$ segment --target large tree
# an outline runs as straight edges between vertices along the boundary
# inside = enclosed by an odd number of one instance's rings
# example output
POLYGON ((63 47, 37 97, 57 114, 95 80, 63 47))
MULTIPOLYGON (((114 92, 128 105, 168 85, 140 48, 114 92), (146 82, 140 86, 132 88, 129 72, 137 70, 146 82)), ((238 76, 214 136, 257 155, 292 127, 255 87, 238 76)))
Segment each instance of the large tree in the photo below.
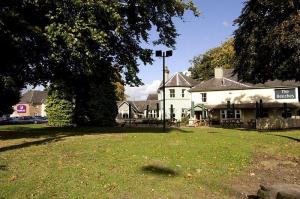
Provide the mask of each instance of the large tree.
MULTIPOLYGON (((154 28, 159 35, 159 39, 153 42, 157 44, 162 44, 168 47, 174 47, 177 34, 173 21, 173 17, 182 17, 186 10, 191 9, 197 16, 198 12, 191 1, 186 2, 175 0, 158 1, 148 0, 72 0, 68 1, 60 0, 55 1, 49 0, 22 0, 18 1, 2 0, 0 10, 0 23, 1 41, 7 40, 7 46, 15 50, 10 54, 10 58, 20 57, 20 60, 11 62, 6 56, 2 58, 8 61, 4 67, 9 69, 13 67, 18 68, 24 83, 33 83, 48 82, 58 85, 73 97, 75 104, 78 115, 85 115, 87 110, 81 109, 96 103, 93 98, 88 106, 85 99, 91 97, 96 93, 101 93, 100 102, 103 97, 111 94, 108 88, 114 89, 113 84, 119 81, 115 73, 123 74, 125 83, 132 85, 138 85, 142 83, 138 76, 138 60, 147 63, 152 63, 152 49, 142 48, 141 42, 149 42, 149 31, 154 28)), ((0 73, 5 75, 1 68, 0 73)), ((103 106, 107 107, 104 102, 103 106)), ((114 96, 111 100, 115 100, 114 96)))
POLYGON ((292 79, 300 81, 300 6, 300 0, 250 0, 246 2, 241 15, 236 21, 238 28, 235 32, 235 47, 237 60, 235 70, 241 80, 257 83, 275 79, 288 80, 292 79))
POLYGON ((192 78, 202 80, 206 80, 212 78, 214 75, 214 68, 219 67, 226 68, 224 69, 233 68, 235 59, 235 53, 233 45, 233 39, 231 38, 225 42, 220 46, 209 50, 203 54, 196 56, 190 61, 193 65, 188 69, 191 73, 192 78))

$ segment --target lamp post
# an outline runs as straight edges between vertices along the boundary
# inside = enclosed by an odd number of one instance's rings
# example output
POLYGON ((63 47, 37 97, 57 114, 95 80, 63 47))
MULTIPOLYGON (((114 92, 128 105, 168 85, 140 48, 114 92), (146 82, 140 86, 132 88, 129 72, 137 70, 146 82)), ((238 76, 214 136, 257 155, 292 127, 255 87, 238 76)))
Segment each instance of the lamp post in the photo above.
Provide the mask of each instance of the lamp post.
POLYGON ((172 56, 172 50, 171 50, 164 52, 160 50, 156 51, 156 57, 162 57, 163 59, 163 131, 167 130, 166 129, 165 112, 165 58, 168 57, 172 56))

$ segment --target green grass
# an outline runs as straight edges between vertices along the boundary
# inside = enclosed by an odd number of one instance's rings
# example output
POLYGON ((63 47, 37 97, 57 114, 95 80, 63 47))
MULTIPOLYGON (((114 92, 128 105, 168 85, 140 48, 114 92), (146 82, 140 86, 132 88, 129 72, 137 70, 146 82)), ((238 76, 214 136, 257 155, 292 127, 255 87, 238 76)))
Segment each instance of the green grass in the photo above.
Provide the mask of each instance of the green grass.
POLYGON ((67 128, 63 129, 53 128, 47 128, 42 125, 22 125, 18 126, 0 126, 0 198, 213 198, 232 198, 232 190, 226 185, 232 178, 240 175, 247 170, 253 157, 258 153, 296 157, 300 152, 299 142, 300 136, 300 131, 275 132, 261 133, 253 131, 227 130, 215 128, 207 128, 171 130, 164 134, 158 129, 137 129, 113 128, 103 129, 90 127, 82 128, 67 128))

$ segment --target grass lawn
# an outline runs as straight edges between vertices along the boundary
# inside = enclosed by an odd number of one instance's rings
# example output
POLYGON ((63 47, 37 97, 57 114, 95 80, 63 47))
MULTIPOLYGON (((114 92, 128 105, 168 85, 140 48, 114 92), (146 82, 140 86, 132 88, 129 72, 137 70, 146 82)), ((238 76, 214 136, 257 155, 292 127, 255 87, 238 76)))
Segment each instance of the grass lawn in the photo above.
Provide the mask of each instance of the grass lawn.
POLYGON ((299 158, 300 150, 300 131, 272 132, 258 133, 260 132, 211 128, 188 128, 170 130, 166 133, 162 133, 159 129, 133 129, 128 128, 112 129, 103 129, 90 127, 69 129, 49 128, 41 125, 0 126, 0 198, 233 198, 238 197, 237 192, 231 185, 232 180, 246 175, 258 155, 263 154, 269 157, 280 157, 299 158))

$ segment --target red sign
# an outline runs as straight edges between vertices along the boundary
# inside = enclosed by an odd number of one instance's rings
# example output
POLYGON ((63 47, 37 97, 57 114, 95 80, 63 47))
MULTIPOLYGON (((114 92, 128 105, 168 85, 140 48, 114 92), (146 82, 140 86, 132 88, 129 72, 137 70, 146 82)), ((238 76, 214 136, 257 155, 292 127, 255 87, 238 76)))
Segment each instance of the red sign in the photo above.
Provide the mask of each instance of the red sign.
POLYGON ((26 113, 26 105, 17 105, 17 113, 26 113))

